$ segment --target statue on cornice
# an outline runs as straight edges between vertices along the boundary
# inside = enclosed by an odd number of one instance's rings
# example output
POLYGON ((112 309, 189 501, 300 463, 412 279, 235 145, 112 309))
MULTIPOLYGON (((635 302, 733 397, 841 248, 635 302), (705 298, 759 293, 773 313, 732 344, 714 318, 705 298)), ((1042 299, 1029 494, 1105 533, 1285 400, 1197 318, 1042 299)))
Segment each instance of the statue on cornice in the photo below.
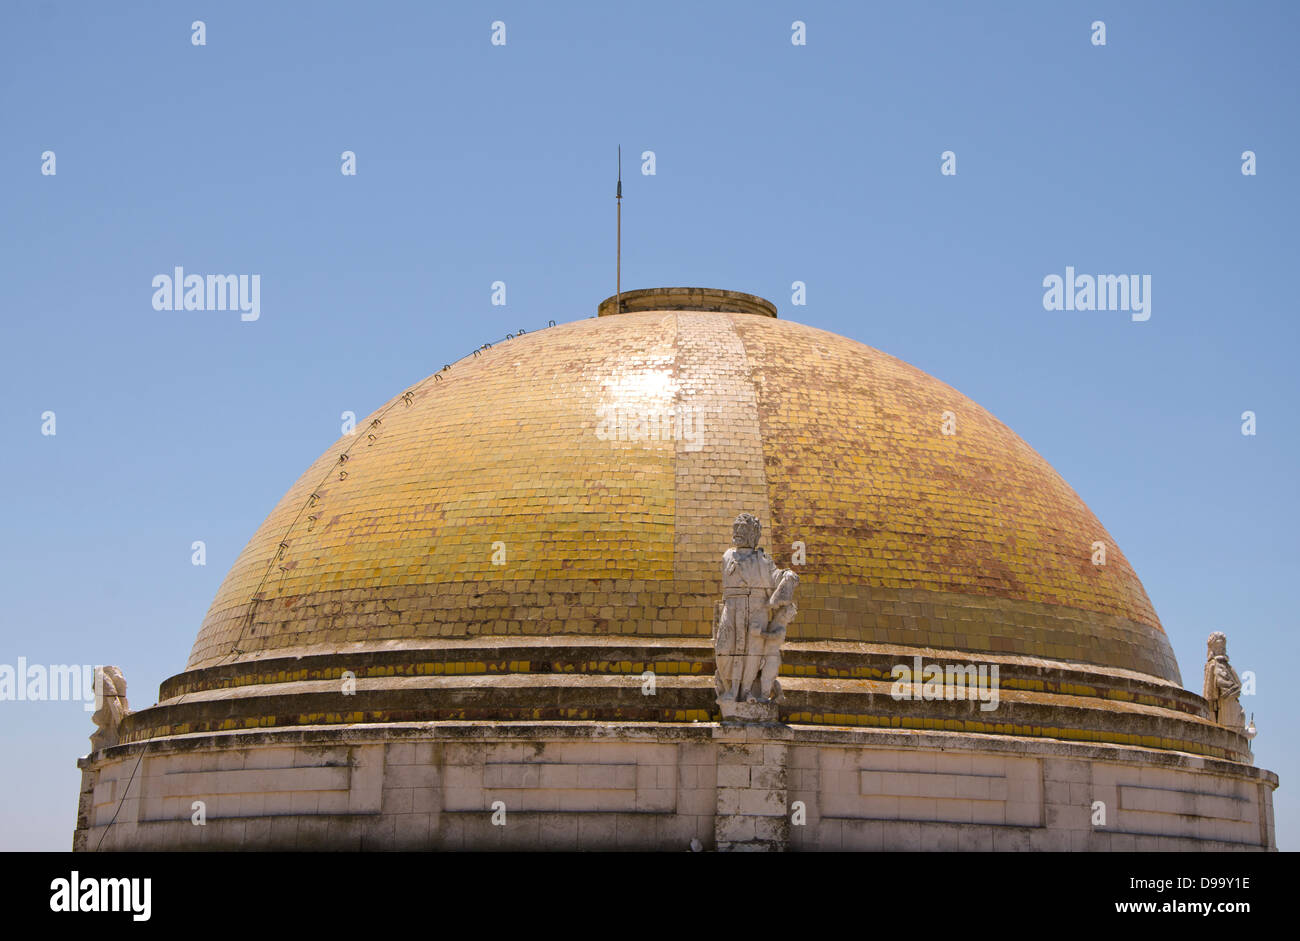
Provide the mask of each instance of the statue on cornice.
POLYGON ((740 703, 773 706, 780 696, 780 686, 777 680, 786 628, 795 615, 794 591, 799 579, 794 572, 779 568, 758 545, 761 535, 761 524, 753 514, 741 513, 733 523, 733 546, 724 553, 722 564, 723 599, 717 606, 713 636, 717 669, 715 684, 719 703, 727 714, 729 706, 740 703))
POLYGON ((1230 664, 1226 651, 1226 634, 1217 631, 1210 634, 1207 641, 1207 659, 1204 672, 1204 698, 1209 702, 1213 717, 1219 724, 1238 730, 1245 730, 1245 715, 1238 701, 1242 686, 1238 674, 1230 664))
POLYGON ((118 744, 121 723, 130 712, 126 696, 127 686, 122 672, 117 666, 106 666, 95 669, 96 710, 91 717, 97 728, 95 733, 90 736, 92 750, 98 750, 118 744))

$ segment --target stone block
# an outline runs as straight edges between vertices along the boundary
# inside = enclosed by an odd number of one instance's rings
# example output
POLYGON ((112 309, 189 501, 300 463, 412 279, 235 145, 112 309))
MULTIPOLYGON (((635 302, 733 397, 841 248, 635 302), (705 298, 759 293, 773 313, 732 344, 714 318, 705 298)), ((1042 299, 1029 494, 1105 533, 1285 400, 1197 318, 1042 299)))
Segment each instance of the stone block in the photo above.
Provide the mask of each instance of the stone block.
POLYGON ((1030 851, 1030 835, 1028 830, 1016 828, 1007 827, 994 829, 992 833, 993 843, 992 849, 997 852, 1014 852, 1021 853, 1030 851))
POLYGON ((573 851, 579 849, 579 817, 573 814, 559 813, 545 813, 539 815, 539 839, 543 847, 549 850, 564 851, 573 851))
POLYGON ((391 768, 398 766, 415 764, 415 744, 406 742, 392 743, 388 745, 385 760, 387 766, 391 768))
POLYGON ((779 842, 785 842, 789 839, 790 824, 788 818, 782 817, 759 817, 754 820, 755 832, 755 839, 779 842))
POLYGON ((394 827, 394 837, 393 848, 397 850, 420 850, 428 848, 431 823, 431 815, 426 813, 403 813, 396 816, 394 827))
POLYGON ((317 813, 318 801, 318 794, 314 792, 290 792, 290 813, 297 814, 311 815, 317 813))
POLYGON ((715 822, 715 837, 718 842, 743 842, 755 840, 755 820, 751 817, 732 815, 719 815, 715 822))
MULTIPOLYGON (((317 814, 348 814, 349 802, 349 793, 340 791, 318 792, 317 807, 317 814)), ((248 801, 248 795, 243 800, 248 801)))
POLYGON ((442 779, 442 787, 447 790, 480 789, 485 785, 485 770, 483 766, 452 765, 444 767, 442 779))
POLYGON ((958 799, 937 799, 935 803, 935 812, 934 819, 942 821, 958 823, 973 823, 973 809, 971 801, 958 799))
POLYGON ((407 814, 413 812, 412 789, 403 787, 384 787, 381 812, 385 814, 407 814))
POLYGON ((640 812, 663 813, 671 813, 676 809, 677 793, 676 788, 651 788, 638 790, 635 799, 635 809, 640 812))
POLYGON ((751 782, 751 768, 748 764, 726 762, 718 765, 716 775, 716 782, 718 787, 748 787, 751 782))
MULTIPOLYGON (((886 851, 920 851, 922 847, 922 823, 914 821, 896 821, 881 821, 881 843, 879 849, 886 851)), ((850 829, 845 820, 844 837, 845 849, 849 848, 850 829)))
POLYGON ((585 764, 578 767, 578 785, 582 787, 635 789, 637 785, 637 768, 635 764, 602 765, 585 764))
POLYGON ((578 839, 578 849, 583 850, 609 850, 617 847, 617 823, 612 815, 583 815, 579 818, 578 839))
POLYGON ((681 765, 702 766, 711 766, 716 764, 716 753, 712 744, 683 743, 677 747, 678 761, 681 765))
POLYGON ((1069 759, 1053 758, 1045 758, 1043 762, 1043 779, 1048 782, 1055 781, 1070 783, 1088 783, 1090 779, 1090 770, 1087 762, 1069 759))
POLYGON ((256 747, 248 750, 241 766, 246 769, 285 769, 294 767, 295 749, 287 747, 256 747))
POLYGON ((436 781, 436 773, 432 766, 407 765, 386 767, 383 781, 385 787, 404 788, 433 786, 436 781))
POLYGON ((787 812, 784 793, 766 789, 751 788, 739 790, 740 796, 740 813, 748 815, 761 816, 775 816, 784 817, 787 812))
POLYGON ((648 814, 618 814, 616 818, 616 846, 620 849, 643 850, 654 850, 657 832, 657 822, 655 816, 648 814))
POLYGON ((299 818, 291 816, 277 816, 271 818, 271 823, 269 839, 269 848, 281 850, 295 849, 299 818))
POLYGON ((295 849, 318 851, 328 849, 328 821, 324 818, 316 818, 307 817, 300 818, 295 843, 295 849))
POLYGON ((1070 787, 1070 783, 1048 779, 1043 786, 1044 800, 1050 806, 1067 806, 1072 803, 1070 787))
POLYGON ((412 813, 438 813, 441 809, 441 791, 435 787, 411 788, 412 800, 412 813))

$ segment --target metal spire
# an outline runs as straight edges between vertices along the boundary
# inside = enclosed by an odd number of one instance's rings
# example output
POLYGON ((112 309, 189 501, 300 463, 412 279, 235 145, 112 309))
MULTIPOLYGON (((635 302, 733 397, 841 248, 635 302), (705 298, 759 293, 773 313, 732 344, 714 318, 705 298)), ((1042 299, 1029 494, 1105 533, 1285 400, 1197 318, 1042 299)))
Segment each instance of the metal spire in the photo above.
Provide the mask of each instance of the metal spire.
POLYGON ((621 314, 621 201, 622 197, 621 174, 621 144, 618 149, 618 180, 616 192, 617 212, 616 272, 616 304, 615 311, 621 314))

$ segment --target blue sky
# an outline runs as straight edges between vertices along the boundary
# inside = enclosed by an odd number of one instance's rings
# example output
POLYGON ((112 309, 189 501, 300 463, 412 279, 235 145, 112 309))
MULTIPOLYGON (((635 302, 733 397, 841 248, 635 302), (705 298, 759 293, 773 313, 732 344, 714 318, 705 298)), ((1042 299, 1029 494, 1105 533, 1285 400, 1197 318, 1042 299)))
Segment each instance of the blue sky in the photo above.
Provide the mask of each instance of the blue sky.
MULTIPOLYGON (((1206 634, 1225 629, 1234 665, 1258 674, 1256 760, 1282 777, 1275 808, 1280 847, 1300 848, 1298 719, 1287 665, 1300 659, 1296 628, 1297 514, 1296 237, 1300 6, 1288 3, 607 4, 187 3, 77 4, 12 0, 0 7, 0 176, 3 430, 0 663, 117 663, 125 669, 136 709, 154 702, 160 680, 180 670, 220 579, 261 520, 311 460, 339 436, 342 411, 363 415, 443 364, 504 333, 587 317, 614 288, 614 147, 624 146, 623 286, 706 285, 765 295, 788 317, 857 339, 915 364, 983 404, 1047 458, 1100 517, 1135 566, 1173 642, 1187 685, 1199 690, 1206 634), (1071 265, 1086 273, 1150 274, 1152 318, 1135 324, 1125 312, 1044 311, 1042 279, 1071 265), (153 310, 151 279, 174 268, 261 275, 261 315, 153 310), (790 306, 792 281, 807 282, 807 306, 790 306), (507 282, 507 306, 490 305, 490 284, 507 282), (207 542, 207 566, 191 566, 192 541, 207 542), (791 45, 791 21, 807 23, 807 46, 791 45), (490 45, 492 20, 506 22, 506 46, 490 45), (1241 435, 1242 411, 1257 413, 1258 435, 1241 435), (356 152, 357 176, 340 174, 342 151, 356 152), (1090 43, 1092 21, 1106 22, 1107 46, 1090 43), (940 175, 944 150, 956 152, 957 176, 940 175), (1242 151, 1256 152, 1258 175, 1241 174, 1242 151), (206 46, 190 44, 194 19, 206 22, 206 46), (641 175, 639 155, 655 151, 656 175, 641 175), (40 434, 45 410, 57 413, 57 435, 40 434), (41 175, 42 152, 55 151, 57 174, 41 175)), ((0 848, 69 848, 89 718, 77 703, 0 703, 0 848)))

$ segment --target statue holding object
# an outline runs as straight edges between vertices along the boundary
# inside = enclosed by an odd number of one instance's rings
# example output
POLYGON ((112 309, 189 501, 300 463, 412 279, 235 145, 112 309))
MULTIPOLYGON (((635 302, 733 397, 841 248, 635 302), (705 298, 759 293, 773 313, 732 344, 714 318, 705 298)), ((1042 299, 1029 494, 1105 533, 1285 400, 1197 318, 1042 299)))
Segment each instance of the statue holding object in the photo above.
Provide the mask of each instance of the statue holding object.
POLYGON ((1214 720, 1219 724, 1242 731, 1246 726, 1244 713, 1238 701, 1242 687, 1240 677, 1230 664, 1226 651, 1226 634, 1217 631, 1210 634, 1207 641, 1207 658, 1204 674, 1204 698, 1209 702, 1214 720))
POLYGON ((777 680, 786 628, 797 612, 793 596, 799 577, 792 571, 779 568, 758 546, 762 526, 754 515, 742 512, 733 523, 733 546, 724 553, 722 565, 723 600, 717 605, 713 635, 717 671, 715 683, 719 704, 724 707, 724 715, 730 711, 727 707, 737 703, 774 705, 780 698, 780 686, 777 680))

